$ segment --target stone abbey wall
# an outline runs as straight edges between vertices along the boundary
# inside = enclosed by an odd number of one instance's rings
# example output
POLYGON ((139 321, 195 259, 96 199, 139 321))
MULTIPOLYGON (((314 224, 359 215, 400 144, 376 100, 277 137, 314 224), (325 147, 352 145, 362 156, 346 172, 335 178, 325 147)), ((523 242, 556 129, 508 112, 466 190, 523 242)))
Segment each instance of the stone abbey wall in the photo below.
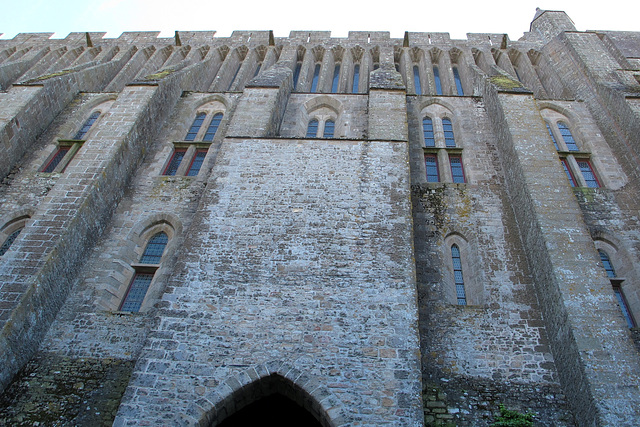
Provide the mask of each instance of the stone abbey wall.
POLYGON ((451 40, 447 33, 408 33, 400 40, 384 32, 351 32, 346 39, 332 38, 328 32, 292 32, 288 38, 274 38, 271 32, 236 32, 224 39, 211 32, 177 32, 175 38, 158 38, 156 33, 126 33, 112 40, 100 33, 73 33, 63 40, 49 39, 50 34, 23 34, 0 42, 0 259, 0 424, 55 423, 105 425, 214 425, 275 393, 303 408, 323 425, 491 425, 501 405, 534 415, 538 425, 627 425, 639 417, 640 359, 637 323, 640 319, 639 211, 640 33, 577 31, 564 12, 538 10, 529 31, 517 42, 502 34, 469 34, 467 40, 451 40), (157 259, 146 257, 148 247, 159 234, 167 237, 157 259), (138 306, 128 305, 139 277, 148 277, 138 306))

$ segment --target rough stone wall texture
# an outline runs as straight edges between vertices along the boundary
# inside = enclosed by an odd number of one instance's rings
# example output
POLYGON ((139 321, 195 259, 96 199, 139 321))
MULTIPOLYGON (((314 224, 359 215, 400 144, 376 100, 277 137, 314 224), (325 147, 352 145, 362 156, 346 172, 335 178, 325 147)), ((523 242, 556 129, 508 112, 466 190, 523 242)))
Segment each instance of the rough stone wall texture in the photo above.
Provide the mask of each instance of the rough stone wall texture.
POLYGON ((640 319, 639 204, 640 90, 637 32, 578 32, 564 12, 538 10, 529 32, 516 41, 500 33, 469 34, 466 40, 452 40, 447 33, 410 32, 405 39, 392 39, 387 32, 352 32, 345 38, 332 38, 328 31, 293 31, 288 38, 273 38, 269 32, 237 31, 225 39, 210 32, 179 32, 175 38, 158 38, 158 33, 132 32, 107 40, 102 33, 72 33, 64 39, 48 39, 52 34, 22 34, 0 43, 0 245, 17 229, 24 228, 0 261, 0 379, 4 392, 0 417, 6 423, 140 424, 145 422, 214 425, 259 398, 276 392, 290 398, 325 424, 490 425, 500 405, 534 413, 538 425, 623 425, 637 422, 640 364, 638 329, 627 323, 640 319), (105 110, 63 172, 43 173, 43 166, 97 107, 105 110), (135 272, 156 271, 139 312, 119 311, 135 272), (160 230, 170 238, 159 265, 139 265, 146 242, 160 230), (467 305, 457 305, 451 245, 460 247, 467 305), (590 161, 601 188, 588 188, 577 161, 590 161), (557 122, 566 121, 580 151, 565 150, 557 122), (213 141, 202 141, 214 113, 225 114, 213 141), (195 141, 184 141, 197 112, 207 114, 195 141), (438 161, 438 182, 426 182, 425 154, 438 161), (466 182, 453 184, 451 158, 461 158, 466 182), (171 177, 164 175, 172 155, 182 149, 186 158, 171 177), (432 118, 435 147, 425 147, 422 119, 432 118), (607 251, 617 277, 607 278, 596 249, 607 251), (208 150, 199 173, 186 177, 196 151, 208 150), (630 316, 626 322, 614 296, 614 286, 624 293, 630 316), (572 189, 559 160, 565 158, 579 186, 572 189), (446 147, 445 118, 451 120, 456 146, 446 147), (319 134, 306 139, 310 119, 319 119, 319 134), (334 136, 323 138, 326 121, 335 120, 334 136), (564 148, 554 149, 545 121, 564 148))
POLYGON ((163 299, 159 327, 153 331, 139 362, 117 422, 135 422, 152 407, 158 422, 171 422, 181 413, 194 417, 193 423, 205 415, 189 412, 191 404, 202 399, 201 412, 214 411, 215 386, 249 368, 273 361, 286 361, 300 371, 328 379, 327 384, 337 401, 320 401, 326 410, 341 411, 348 422, 411 424, 420 408, 419 369, 415 312, 405 310, 415 303, 414 269, 411 252, 411 224, 406 145, 399 143, 344 141, 297 141, 231 140, 224 143, 190 239, 183 249, 176 272, 163 299), (174 384, 185 391, 169 412, 165 411, 161 394, 154 392, 174 384))

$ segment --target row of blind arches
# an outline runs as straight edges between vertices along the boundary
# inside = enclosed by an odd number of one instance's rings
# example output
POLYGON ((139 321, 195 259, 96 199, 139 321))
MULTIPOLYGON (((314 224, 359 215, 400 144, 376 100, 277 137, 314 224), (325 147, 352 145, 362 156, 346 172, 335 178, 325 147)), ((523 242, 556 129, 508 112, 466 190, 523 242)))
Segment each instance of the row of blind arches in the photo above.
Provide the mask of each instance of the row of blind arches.
MULTIPOLYGON (((355 64, 351 74, 350 93, 360 93, 360 64, 355 64)), ((418 95, 429 94, 422 90, 421 73, 419 65, 413 65, 413 79, 414 93, 418 95)), ((330 93, 336 93, 340 92, 341 64, 337 63, 334 67, 331 82, 330 93)), ((435 87, 435 92, 430 94, 435 95, 443 95, 443 84, 440 75, 439 66, 432 66, 432 74, 435 87)), ((310 88, 310 93, 316 93, 320 91, 319 82, 320 82, 321 64, 317 62, 314 67, 313 75, 310 88)), ((464 96, 464 91, 458 66, 453 66, 452 71, 455 87, 455 95, 464 96)), ((295 68, 293 78, 293 87, 299 91, 303 90, 298 85, 302 66, 302 62, 298 62, 295 68)), ((379 64, 374 64, 373 69, 375 70, 379 68, 379 64)), ((400 66, 396 62, 396 70, 400 72, 400 66)))

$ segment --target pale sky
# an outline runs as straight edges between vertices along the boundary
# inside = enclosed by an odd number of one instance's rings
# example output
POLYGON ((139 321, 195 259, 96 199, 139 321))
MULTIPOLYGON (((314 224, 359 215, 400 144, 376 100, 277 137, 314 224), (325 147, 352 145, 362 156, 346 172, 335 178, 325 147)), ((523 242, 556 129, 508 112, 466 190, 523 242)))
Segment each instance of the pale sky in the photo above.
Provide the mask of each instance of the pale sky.
POLYGON ((405 31, 434 32, 449 32, 454 39, 465 39, 467 33, 507 33, 512 40, 520 38, 528 29, 537 7, 548 10, 564 10, 574 22, 578 30, 611 30, 640 31, 640 0, 610 0, 605 3, 606 7, 588 7, 588 0, 511 0, 477 1, 459 0, 406 1, 393 0, 364 2, 351 0, 306 2, 290 0, 259 1, 255 0, 171 0, 22 0, 5 0, 0 18, 0 39, 12 38, 19 32, 54 32, 54 38, 65 38, 70 32, 105 31, 108 37, 117 37, 124 31, 160 31, 162 37, 172 37, 175 30, 216 30, 219 37, 228 37, 233 30, 273 30, 276 37, 287 37, 291 30, 330 30, 333 37, 346 37, 349 30, 368 31, 389 31, 394 38, 401 38, 405 31))

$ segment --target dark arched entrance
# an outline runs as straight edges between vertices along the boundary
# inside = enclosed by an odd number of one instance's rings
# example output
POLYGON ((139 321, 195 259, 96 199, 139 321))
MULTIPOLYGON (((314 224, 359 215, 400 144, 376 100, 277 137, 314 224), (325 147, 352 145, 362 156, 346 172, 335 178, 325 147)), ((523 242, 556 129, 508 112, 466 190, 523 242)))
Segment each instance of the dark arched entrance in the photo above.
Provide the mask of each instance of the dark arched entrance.
POLYGON ((250 404, 232 415, 219 424, 219 427, 242 427, 249 426, 270 425, 282 427, 321 427, 322 425, 317 421, 313 415, 290 399, 277 393, 272 395, 262 398, 250 404))
MULTIPOLYGON (((273 374, 254 381, 237 390, 224 400, 229 403, 211 413, 209 419, 212 426, 229 427, 261 425, 275 425, 279 427, 327 427, 334 426, 318 401, 298 385, 278 374, 273 374)), ((318 390, 316 385, 313 389, 318 390)))

